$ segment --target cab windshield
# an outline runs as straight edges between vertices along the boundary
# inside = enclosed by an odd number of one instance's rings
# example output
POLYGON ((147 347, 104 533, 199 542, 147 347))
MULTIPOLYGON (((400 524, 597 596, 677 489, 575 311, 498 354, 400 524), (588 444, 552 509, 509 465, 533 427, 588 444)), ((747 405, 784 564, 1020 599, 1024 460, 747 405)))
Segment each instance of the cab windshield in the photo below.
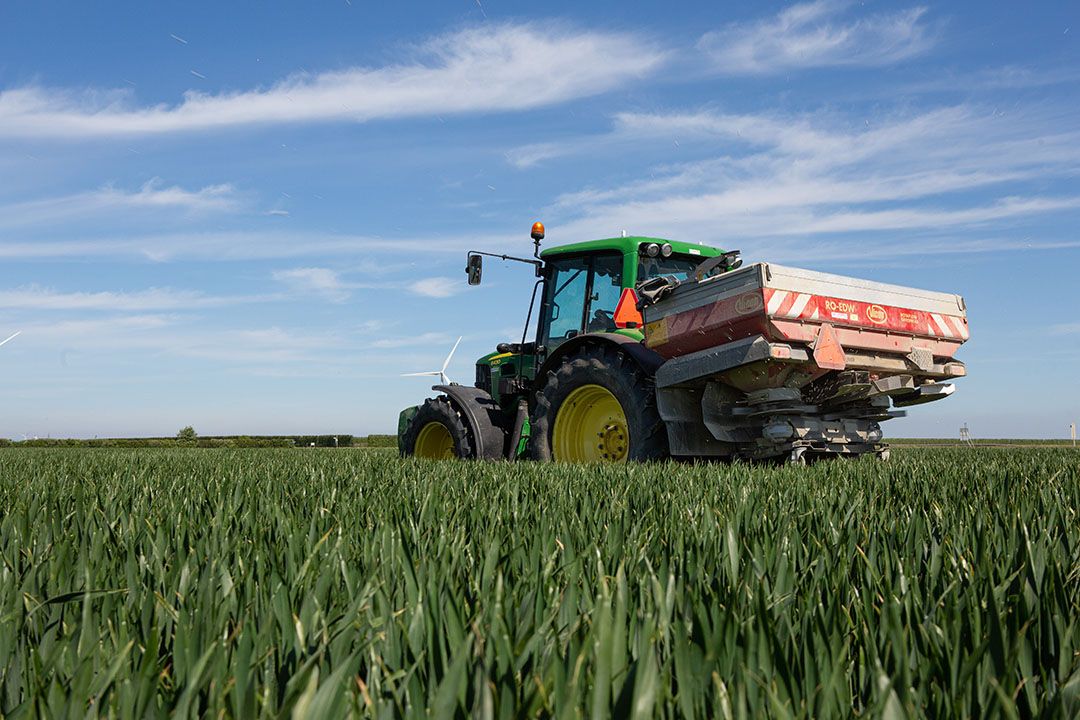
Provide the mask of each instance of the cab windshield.
POLYGON ((667 276, 674 276, 679 280, 685 280, 691 277, 696 268, 705 258, 700 256, 680 255, 673 255, 667 258, 659 257, 655 258, 644 256, 639 259, 637 279, 639 283, 656 277, 667 276))

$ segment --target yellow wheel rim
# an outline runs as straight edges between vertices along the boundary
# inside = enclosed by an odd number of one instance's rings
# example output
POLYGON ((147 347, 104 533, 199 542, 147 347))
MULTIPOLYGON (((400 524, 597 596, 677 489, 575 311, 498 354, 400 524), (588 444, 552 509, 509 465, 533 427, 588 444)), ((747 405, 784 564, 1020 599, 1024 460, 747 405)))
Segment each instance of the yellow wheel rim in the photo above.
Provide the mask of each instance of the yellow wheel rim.
POLYGON ((571 392, 558 410, 552 433, 553 456, 555 460, 571 462, 624 462, 628 456, 630 437, 625 413, 620 403, 610 391, 598 385, 585 385, 571 392))
POLYGON ((424 426, 418 434, 413 454, 418 457, 439 459, 452 458, 456 457, 454 442, 449 430, 441 423, 433 421, 424 426))

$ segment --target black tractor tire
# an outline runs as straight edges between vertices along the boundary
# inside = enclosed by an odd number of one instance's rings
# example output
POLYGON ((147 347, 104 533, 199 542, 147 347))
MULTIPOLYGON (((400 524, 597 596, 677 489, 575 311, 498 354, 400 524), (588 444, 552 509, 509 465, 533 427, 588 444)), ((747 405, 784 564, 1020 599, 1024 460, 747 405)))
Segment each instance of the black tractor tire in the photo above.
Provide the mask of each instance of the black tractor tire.
POLYGON ((535 460, 544 461, 561 460, 554 456, 552 436, 556 418, 565 400, 576 390, 586 385, 598 385, 608 390, 620 404, 626 417, 629 436, 626 460, 645 461, 664 459, 669 456, 666 428, 657 409, 654 378, 643 370, 634 359, 613 345, 591 345, 566 358, 557 368, 548 372, 544 384, 538 393, 530 421, 529 455, 535 460))
MULTIPOLYGON (((424 428, 433 423, 443 426, 452 440, 453 456, 464 459, 475 459, 475 445, 468 424, 446 396, 426 399, 411 420, 402 437, 401 456, 417 456, 417 442, 424 428)), ((419 456, 425 457, 422 451, 419 456)))

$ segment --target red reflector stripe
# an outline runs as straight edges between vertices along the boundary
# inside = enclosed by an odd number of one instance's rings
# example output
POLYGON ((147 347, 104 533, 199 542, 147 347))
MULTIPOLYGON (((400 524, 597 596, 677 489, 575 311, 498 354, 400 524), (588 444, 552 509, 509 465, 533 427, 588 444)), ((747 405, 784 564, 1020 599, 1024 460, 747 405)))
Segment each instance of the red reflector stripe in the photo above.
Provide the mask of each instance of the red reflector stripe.
POLYGON ((793 320, 826 322, 842 326, 859 326, 876 330, 900 332, 963 342, 969 338, 967 318, 893 306, 770 288, 764 288, 765 315, 774 320, 789 319, 793 320))

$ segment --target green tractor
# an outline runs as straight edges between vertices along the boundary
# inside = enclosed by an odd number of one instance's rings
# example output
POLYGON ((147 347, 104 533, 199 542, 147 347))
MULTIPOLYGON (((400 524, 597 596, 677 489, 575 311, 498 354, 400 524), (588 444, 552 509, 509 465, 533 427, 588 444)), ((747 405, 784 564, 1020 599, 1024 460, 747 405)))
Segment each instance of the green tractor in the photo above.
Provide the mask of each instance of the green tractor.
POLYGON ((481 283, 483 255, 533 264, 537 278, 528 314, 531 319, 538 294, 541 301, 534 340, 500 344, 496 351, 477 360, 475 387, 449 384, 432 387, 442 394, 403 411, 399 418, 399 449, 403 455, 436 458, 516 459, 527 455, 537 459, 576 462, 656 459, 667 455, 666 434, 652 393, 651 375, 664 359, 643 345, 642 319, 634 290, 640 280, 665 276, 688 277, 703 260, 723 254, 713 247, 642 237, 621 237, 577 243, 538 251, 545 229, 537 222, 531 233, 537 250, 534 260, 474 251, 469 253, 467 270, 470 286, 481 283))
POLYGON ((691 243, 636 236, 594 240, 540 250, 545 228, 533 225, 533 259, 470 251, 466 269, 470 286, 481 282, 484 255, 532 265, 536 277, 522 341, 502 344, 477 361, 474 387, 445 382, 432 388, 440 394, 400 413, 397 439, 401 455, 417 457, 595 462, 645 461, 669 457, 784 458, 803 463, 810 455, 887 455, 878 422, 905 414, 890 408, 930 402, 950 395, 954 386, 939 382, 967 372, 951 355, 967 338, 966 309, 960 297, 762 263, 740 268, 739 253, 691 243), (538 297, 534 340, 527 340, 538 297))

